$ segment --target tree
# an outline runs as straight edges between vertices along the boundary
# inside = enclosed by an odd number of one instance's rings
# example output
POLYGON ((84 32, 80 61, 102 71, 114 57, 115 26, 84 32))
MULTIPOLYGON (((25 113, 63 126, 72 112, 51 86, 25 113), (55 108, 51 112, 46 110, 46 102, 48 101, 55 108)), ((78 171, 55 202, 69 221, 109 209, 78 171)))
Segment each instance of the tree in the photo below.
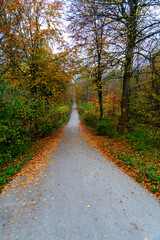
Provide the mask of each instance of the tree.
POLYGON ((0 23, 1 27, 1 34, 0 49, 4 56, 5 60, 5 67, 14 69, 14 72, 17 71, 26 79, 26 75, 30 80, 30 88, 31 92, 36 94, 38 90, 36 84, 37 86, 37 78, 39 78, 39 75, 42 70, 39 65, 40 62, 42 62, 42 53, 48 44, 51 39, 56 42, 60 42, 60 32, 58 28, 60 17, 61 2, 57 0, 51 3, 46 0, 25 0, 7 1, 3 0, 2 3, 0 23))
POLYGON ((113 36, 120 36, 119 40, 123 39, 121 47, 124 48, 123 55, 124 53, 124 64, 123 85, 121 105, 121 117, 119 123, 119 132, 123 132, 127 125, 129 109, 129 102, 130 80, 131 82, 133 63, 135 50, 137 46, 137 44, 141 43, 160 32, 159 26, 160 22, 159 15, 153 10, 153 6, 160 6, 160 1, 150 1, 128 0, 124 0, 118 1, 120 0, 113 1, 111 0, 104 3, 105 9, 105 13, 106 17, 110 18, 111 23, 111 27, 113 31, 113 36))
POLYGON ((21 0, 11 1, 5 0, 1 1, 0 30, 0 57, 1 55, 0 63, 1 63, 3 79, 15 90, 22 89, 27 92, 26 96, 28 97, 28 109, 33 113, 30 121, 32 126, 32 130, 34 129, 33 135, 38 133, 40 122, 40 118, 38 115, 41 109, 47 113, 49 110, 49 106, 55 104, 60 101, 59 94, 63 99, 71 76, 66 65, 66 58, 52 53, 51 45, 57 45, 62 42, 61 34, 59 26, 61 22, 60 18, 61 16, 60 12, 62 8, 61 1, 55 0, 51 2, 47 0, 21 0))
POLYGON ((108 56, 107 49, 107 38, 109 34, 106 27, 107 25, 106 17, 102 14, 103 10, 98 1, 95 0, 79 1, 80 0, 72 2, 69 18, 71 22, 69 28, 73 34, 73 39, 74 37, 76 47, 83 49, 82 51, 82 55, 87 55, 84 60, 84 64, 89 72, 93 72, 91 74, 93 83, 96 84, 96 87, 98 95, 100 112, 100 118, 104 117, 103 116, 102 90, 102 78, 104 70, 106 67, 106 60, 108 56))

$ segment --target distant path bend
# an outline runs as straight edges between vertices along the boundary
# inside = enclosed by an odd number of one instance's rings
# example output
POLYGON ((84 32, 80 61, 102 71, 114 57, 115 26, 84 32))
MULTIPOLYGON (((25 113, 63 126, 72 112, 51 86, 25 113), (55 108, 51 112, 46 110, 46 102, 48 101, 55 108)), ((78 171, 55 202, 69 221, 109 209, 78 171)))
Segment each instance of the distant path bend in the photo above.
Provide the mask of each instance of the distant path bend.
POLYGON ((159 202, 137 183, 133 181, 110 162, 105 160, 102 155, 92 148, 80 134, 78 126, 80 124, 75 102, 74 104, 70 120, 66 126, 61 140, 56 151, 51 156, 52 160, 49 164, 44 177, 41 182, 37 183, 37 188, 31 183, 29 187, 24 189, 20 187, 14 191, 14 189, 7 192, 1 197, 0 234, 0 240, 101 240, 105 239, 112 240, 160 240, 160 206, 159 202))

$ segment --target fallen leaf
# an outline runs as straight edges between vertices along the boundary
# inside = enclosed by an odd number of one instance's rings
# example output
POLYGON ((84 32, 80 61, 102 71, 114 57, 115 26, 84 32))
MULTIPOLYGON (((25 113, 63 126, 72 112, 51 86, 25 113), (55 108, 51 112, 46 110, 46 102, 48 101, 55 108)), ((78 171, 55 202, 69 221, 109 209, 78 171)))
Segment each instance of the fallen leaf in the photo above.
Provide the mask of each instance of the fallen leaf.
POLYGON ((14 223, 14 220, 12 220, 11 223, 14 223))
POLYGON ((90 205, 87 205, 87 208, 90 208, 90 205))
POLYGON ((102 198, 99 200, 104 200, 102 198))

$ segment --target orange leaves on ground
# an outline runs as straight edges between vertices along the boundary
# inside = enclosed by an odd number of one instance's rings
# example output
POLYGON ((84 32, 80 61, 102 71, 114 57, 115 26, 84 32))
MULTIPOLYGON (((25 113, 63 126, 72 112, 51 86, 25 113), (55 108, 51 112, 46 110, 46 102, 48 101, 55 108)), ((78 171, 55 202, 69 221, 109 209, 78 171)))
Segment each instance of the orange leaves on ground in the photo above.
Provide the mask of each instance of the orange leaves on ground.
POLYGON ((34 205, 38 203, 38 200, 34 201, 30 201, 27 205, 27 206, 34 205))

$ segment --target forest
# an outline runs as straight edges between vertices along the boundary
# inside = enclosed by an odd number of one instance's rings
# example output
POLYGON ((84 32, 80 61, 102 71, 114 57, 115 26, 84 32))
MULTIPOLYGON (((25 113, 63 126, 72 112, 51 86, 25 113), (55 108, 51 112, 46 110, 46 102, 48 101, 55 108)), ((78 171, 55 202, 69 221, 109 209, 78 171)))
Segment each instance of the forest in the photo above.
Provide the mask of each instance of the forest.
POLYGON ((50 0, 2 0, 0 4, 0 126, 1 133, 0 140, 1 154, 0 152, 1 185, 7 182, 25 163, 14 160, 26 153, 29 148, 36 140, 50 135, 67 121, 70 115, 73 98, 76 99, 81 120, 99 136, 105 136, 105 142, 114 141, 112 151, 117 157, 117 164, 122 163, 136 172, 136 180, 148 184, 154 194, 160 191, 160 186, 160 69, 160 0, 154 0, 78 0, 72 1, 50 0), (120 149, 114 151, 114 147, 124 140, 126 144, 124 152, 120 149))

